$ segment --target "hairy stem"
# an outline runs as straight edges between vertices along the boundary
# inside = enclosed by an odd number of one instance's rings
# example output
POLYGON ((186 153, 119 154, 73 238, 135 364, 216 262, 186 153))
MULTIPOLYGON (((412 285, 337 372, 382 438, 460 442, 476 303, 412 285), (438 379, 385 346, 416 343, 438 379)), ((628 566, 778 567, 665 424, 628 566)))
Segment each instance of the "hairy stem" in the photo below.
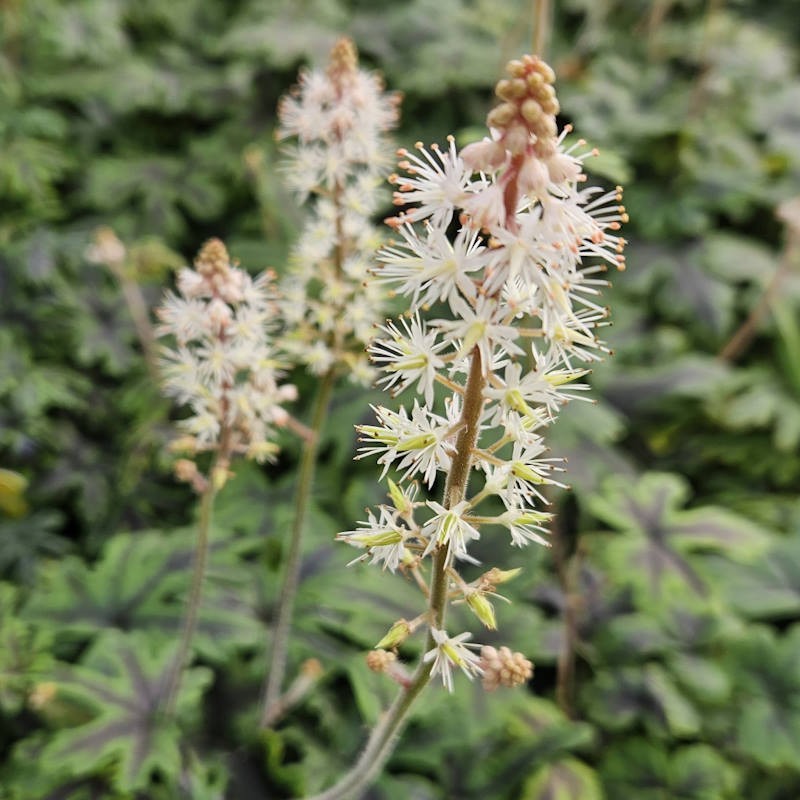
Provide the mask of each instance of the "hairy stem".
POLYGON ((211 477, 201 496, 200 511, 189 594, 177 653, 172 663, 167 685, 163 711, 168 718, 174 715, 183 675, 189 657, 192 640, 196 629, 209 549, 209 533, 216 490, 214 476, 216 465, 211 469, 211 477))
MULTIPOLYGON (((430 681, 432 662, 421 659, 408 685, 402 688, 393 703, 374 728, 357 762, 334 786, 307 800, 355 800, 378 776, 395 747, 412 705, 430 681)), ((448 509, 465 498, 472 461, 472 454, 478 438, 480 418, 484 402, 483 391, 486 381, 479 352, 476 347, 473 351, 469 376, 464 393, 464 401, 456 447, 445 487, 443 504, 448 509)), ((447 609, 447 586, 448 548, 442 545, 434 553, 429 595, 428 616, 430 622, 425 653, 436 645, 430 627, 443 628, 447 609)))
POLYGON ((298 588, 303 534, 307 512, 314 481, 320 434, 327 417, 332 392, 335 381, 335 372, 332 368, 322 378, 314 406, 311 427, 311 434, 304 444, 294 506, 294 516, 290 539, 289 549, 279 601, 273 635, 270 663, 265 682, 260 727, 267 727, 275 721, 274 709, 279 705, 286 671, 288 646, 294 603, 298 588))

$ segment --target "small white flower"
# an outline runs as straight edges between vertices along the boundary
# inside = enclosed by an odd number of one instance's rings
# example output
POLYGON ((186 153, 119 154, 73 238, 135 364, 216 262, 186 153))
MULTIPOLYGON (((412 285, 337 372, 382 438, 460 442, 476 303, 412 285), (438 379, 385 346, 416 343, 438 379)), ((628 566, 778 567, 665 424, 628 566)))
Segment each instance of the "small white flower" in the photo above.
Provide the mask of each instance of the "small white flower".
POLYGON ((498 524, 505 526, 510 532, 513 546, 522 547, 534 542, 549 547, 549 543, 541 534, 547 534, 547 528, 541 525, 553 516, 545 512, 538 512, 531 509, 509 509, 494 520, 498 524))
POLYGON ((387 374, 378 381, 386 387, 400 393, 416 381, 418 393, 423 394, 427 405, 433 406, 434 388, 437 372, 445 365, 438 354, 449 345, 446 341, 437 341, 437 331, 428 331, 416 313, 411 319, 401 318, 402 331, 392 320, 380 328, 389 338, 374 338, 368 349, 371 359, 387 374))
POLYGON ((448 137, 449 148, 445 153, 435 143, 429 151, 419 142, 416 146, 419 156, 405 149, 400 151, 401 159, 400 166, 408 174, 392 179, 399 191, 395 193, 395 205, 413 204, 414 208, 404 212, 403 218, 412 221, 419 221, 430 217, 433 225, 448 224, 455 208, 464 202, 472 185, 472 169, 466 166, 458 154, 453 137, 448 137))
POLYGON ((562 405, 572 399, 588 399, 572 393, 588 390, 588 386, 571 382, 587 374, 588 370, 553 369, 553 360, 549 353, 542 354, 534 348, 532 352, 536 366, 531 372, 524 373, 520 362, 508 362, 505 367, 502 383, 499 378, 497 384, 484 390, 488 399, 496 401, 489 424, 494 426, 505 424, 510 414, 516 414, 534 427, 554 418, 562 405))
POLYGON ((356 428, 362 435, 361 441, 373 442, 360 450, 357 459, 380 453, 378 463, 384 465, 382 479, 395 460, 398 470, 404 470, 403 480, 416 473, 420 473, 428 487, 432 486, 438 470, 445 471, 449 469, 452 444, 448 441, 453 432, 450 421, 427 410, 415 401, 410 418, 404 407, 398 413, 384 407, 373 407, 379 422, 379 426, 361 425, 356 428))
POLYGON ((479 563, 467 554, 468 541, 480 539, 480 532, 463 518, 470 507, 469 501, 462 501, 449 510, 437 502, 428 500, 426 505, 437 513, 421 528, 421 534, 429 540, 423 555, 426 555, 438 547, 447 545, 449 559, 455 558, 475 563, 479 563))
POLYGON ((466 228, 459 231, 451 243, 446 233, 446 222, 438 225, 426 223, 426 235, 424 240, 410 224, 403 224, 397 228, 404 240, 404 244, 392 244, 384 248, 378 255, 383 265, 377 274, 377 281, 398 285, 397 290, 400 294, 412 296, 411 307, 417 309, 441 300, 453 305, 460 297, 475 298, 477 290, 471 274, 479 272, 487 262, 489 255, 477 232, 466 228))
POLYGON ((301 359, 312 373, 316 375, 323 375, 330 369, 335 360, 334 354, 326 344, 322 341, 317 340, 309 345, 303 346, 299 353, 301 359))
MULTIPOLYGON (((396 523, 396 511, 385 506, 380 506, 378 518, 372 512, 368 510, 368 519, 357 523, 360 527, 356 529, 339 533, 336 538, 353 546, 366 549, 371 559, 370 564, 382 563, 384 568, 388 568, 391 572, 395 572, 402 560, 406 551, 405 542, 412 531, 396 523)), ((366 556, 361 556, 356 561, 362 560, 366 556)))
POLYGON ((460 297, 453 303, 457 318, 453 320, 438 319, 431 322, 431 326, 448 333, 461 341, 456 357, 462 358, 468 355, 476 346, 480 351, 484 372, 499 352, 505 355, 521 355, 525 352, 517 345, 518 333, 516 328, 503 322, 503 310, 496 298, 480 295, 474 307, 460 297))
POLYGON ((480 659, 470 648, 481 648, 479 644, 465 644, 473 635, 467 631, 451 638, 447 635, 446 631, 431 627, 430 631, 435 643, 434 648, 425 653, 423 659, 426 663, 433 661, 431 676, 440 675, 443 684, 449 692, 453 692, 453 682, 452 667, 458 667, 471 681, 474 676, 482 674, 480 659))
POLYGON ((522 497, 531 502, 534 497, 545 503, 545 499, 537 487, 548 484, 566 488, 566 486, 554 480, 551 475, 559 459, 539 457, 548 450, 540 436, 532 435, 520 436, 514 443, 511 456, 502 468, 508 476, 508 491, 511 495, 522 497))

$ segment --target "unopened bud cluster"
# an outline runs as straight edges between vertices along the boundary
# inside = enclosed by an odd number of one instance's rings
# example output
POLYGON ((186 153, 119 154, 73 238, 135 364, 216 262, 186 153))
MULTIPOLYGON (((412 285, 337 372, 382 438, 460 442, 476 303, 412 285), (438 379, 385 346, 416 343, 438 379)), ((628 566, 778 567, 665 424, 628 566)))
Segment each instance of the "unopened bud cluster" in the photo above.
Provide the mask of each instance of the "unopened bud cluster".
POLYGON ((382 312, 384 294, 376 285, 364 286, 372 256, 382 239, 370 220, 377 208, 388 161, 386 132, 397 124, 399 95, 385 92, 379 76, 358 68, 357 52, 350 39, 342 39, 333 48, 328 69, 301 73, 299 84, 280 104, 278 138, 296 140, 287 150, 286 180, 302 201, 311 198, 309 216, 291 257, 290 274, 283 286, 282 313, 288 328, 283 345, 295 359, 319 376, 338 368, 359 382, 370 383, 374 376, 364 349, 382 312))
POLYGON ((504 102, 492 110, 487 117, 487 125, 500 133, 500 143, 513 155, 521 153, 531 144, 540 158, 553 154, 548 149, 557 136, 556 115, 560 109, 553 84, 556 76, 548 64, 535 57, 527 56, 519 61, 512 61, 508 66, 509 78, 502 80, 497 84, 496 93, 504 102))
MULTIPOLYGON (((228 457, 238 453, 261 461, 273 455, 277 448, 274 442, 273 428, 284 424, 288 416, 280 405, 296 397, 295 387, 279 382, 280 374, 268 333, 276 305, 270 272, 254 279, 232 262, 222 241, 213 238, 203 246, 192 267, 182 268, 177 277, 177 293, 168 293, 157 313, 161 323, 156 333, 175 342, 162 348, 162 368, 165 392, 190 409, 190 415, 178 424, 186 435, 176 443, 176 448, 192 455, 204 451, 215 451, 228 457)), ((178 464, 178 474, 197 487, 201 478, 186 459, 178 464)))
POLYGON ((533 676, 533 664, 518 652, 512 653, 508 647, 503 646, 498 649, 491 646, 485 646, 481 648, 480 659, 480 665, 482 673, 482 686, 487 691, 493 691, 501 686, 512 688, 519 686, 527 682, 533 676))
MULTIPOLYGON (((625 240, 617 233, 626 218, 619 186, 610 191, 584 186, 583 159, 592 154, 582 141, 567 145, 568 128, 558 134, 553 70, 537 58, 528 56, 508 64, 508 76, 496 86, 501 102, 488 116, 490 136, 459 151, 451 136, 447 150, 417 144, 416 151, 399 150, 401 174, 392 177, 399 214, 388 221, 398 236, 382 250, 375 280, 409 299, 409 311, 399 322, 387 322, 369 349, 386 387, 397 393, 413 387, 417 397, 401 408, 375 407, 376 422, 358 427, 364 445, 359 457, 376 456, 385 476, 391 469, 400 477, 389 481, 390 503, 369 511, 358 529, 342 533, 339 538, 365 551, 362 557, 393 571, 401 569, 419 576, 434 557, 445 556, 448 598, 464 604, 487 629, 498 625, 493 605, 496 587, 516 574, 493 566, 472 582, 462 577, 460 564, 476 564, 475 544, 488 538, 480 556, 499 554, 503 539, 513 546, 546 543, 545 485, 556 485, 560 463, 549 456, 542 436, 565 402, 578 397, 589 387, 576 383, 607 350, 596 334, 609 314, 599 299, 608 263, 622 269, 625 240), (419 482, 431 489, 440 477, 447 482, 442 503, 418 496, 419 482), (455 467, 467 474, 456 492, 451 483, 455 467)), ((412 628, 426 630, 435 646, 424 657, 449 689, 454 666, 470 677, 482 674, 487 689, 521 684, 531 675, 531 665, 521 655, 485 647, 480 658, 468 632, 449 636, 429 610, 412 628)), ((393 648, 408 633, 400 620, 378 646, 393 648)))

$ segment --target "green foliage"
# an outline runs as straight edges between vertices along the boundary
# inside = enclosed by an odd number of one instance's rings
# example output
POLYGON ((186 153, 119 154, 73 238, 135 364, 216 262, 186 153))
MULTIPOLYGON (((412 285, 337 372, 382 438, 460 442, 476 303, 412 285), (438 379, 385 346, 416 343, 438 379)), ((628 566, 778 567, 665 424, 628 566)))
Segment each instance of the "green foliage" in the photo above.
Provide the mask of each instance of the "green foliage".
MULTIPOLYGON (((170 777, 180 773, 181 758, 175 723, 160 718, 160 705, 164 702, 165 682, 173 652, 172 646, 154 648, 150 637, 139 635, 123 636, 111 633, 100 637, 84 658, 81 666, 54 672, 56 695, 61 706, 59 716, 89 710, 91 717, 85 724, 59 732, 51 739, 40 757, 56 771, 80 775, 111 764, 113 786, 123 792, 147 787, 153 770, 170 777)), ((202 692, 212 678, 209 670, 193 669, 187 674, 179 701, 179 710, 187 714, 196 714, 202 692)))
POLYGON ((543 800, 548 797, 554 800, 602 800, 604 795, 596 773, 584 764, 574 759, 565 760, 544 766, 537 771, 526 784, 522 796, 523 800, 543 800))
MULTIPOLYGON (((168 534, 161 532, 142 532, 135 534, 119 534, 109 540, 100 559, 90 567, 77 557, 68 557, 41 570, 39 582, 23 612, 25 619, 41 623, 47 621, 56 626, 55 643, 82 641, 107 628, 144 631, 172 636, 179 630, 193 552, 193 531, 168 534)), ((255 600, 246 569, 240 558, 241 546, 235 547, 229 541, 213 542, 209 578, 200 617, 196 646, 206 657, 221 658, 233 648, 259 643, 264 636, 253 611, 255 600)))
POLYGON ((0 713, 16 714, 24 707, 28 694, 32 689, 35 676, 40 675, 50 666, 51 658, 49 651, 51 644, 49 631, 37 629, 17 617, 18 593, 14 586, 3 583, 0 586, 0 713))
POLYGON ((645 596, 643 602, 658 601, 672 589, 679 593, 691 592, 701 596, 708 594, 708 588, 692 563, 691 554, 699 550, 714 550, 733 557, 755 559, 763 549, 768 535, 745 519, 719 508, 697 508, 686 511, 678 510, 688 497, 689 489, 685 482, 675 475, 649 473, 636 483, 621 478, 608 481, 605 492, 591 497, 588 506, 593 515, 619 531, 609 537, 596 536, 591 546, 599 548, 598 558, 607 563, 611 579, 632 587, 645 596))
POLYGON ((795 667, 800 650, 800 625, 795 625, 779 638, 767 628, 753 627, 743 639, 733 641, 729 658, 735 676, 736 696, 741 702, 741 713, 735 721, 736 744, 741 751, 766 767, 784 767, 795 768, 800 759, 800 681, 795 667))
POLYGON ((709 747, 701 744, 681 747, 671 753, 643 741, 625 740, 611 748, 604 760, 604 773, 607 777, 609 796, 636 797, 645 800, 665 800, 669 798, 684 800, 726 800, 741 796, 738 792, 737 770, 709 747))
MULTIPOLYGON (((289 672, 311 657, 323 662, 324 676, 273 731, 257 732, 255 716, 286 545, 299 444, 287 433, 276 465, 239 467, 215 506, 211 559, 192 658, 174 722, 159 709, 185 600, 192 549, 194 496, 169 475, 170 410, 153 385, 118 278, 85 258, 95 227, 110 224, 128 244, 128 275, 151 308, 172 271, 210 235, 222 235, 247 266, 281 268, 301 217, 279 180, 280 151, 271 138, 276 103, 304 61, 319 62, 337 34, 348 31, 391 88, 404 91, 402 142, 478 138, 501 62, 528 49, 531 3, 454 0, 377 4, 354 0, 176 0, 8 0, 0 5, 0 496, 0 795, 11 800, 169 800, 298 796, 330 784, 362 746, 363 732, 397 691, 394 682, 367 669, 362 658, 397 617, 413 618, 420 609, 413 579, 347 563, 358 554, 332 540, 381 498, 373 463, 354 462, 354 427, 384 395, 343 387, 335 394, 311 505, 289 672)), ((512 553, 523 574, 502 589, 514 604, 496 603, 500 631, 480 638, 535 657, 538 669, 528 690, 488 695, 463 679, 452 696, 430 689, 371 796, 379 800, 482 798, 541 800, 795 800, 800 794, 800 504, 800 284, 775 207, 800 191, 800 91, 796 3, 565 0, 556 6, 550 49, 565 120, 601 151, 586 167, 610 184, 626 184, 628 265, 606 296, 614 324, 607 333, 616 356, 592 372, 596 405, 574 402, 552 430, 553 454, 566 456, 571 496, 554 496, 556 547, 512 553), (772 284, 778 287, 746 346, 726 361, 717 356, 772 284)), ((294 374, 302 398, 292 413, 305 421, 315 381, 294 374)), ((404 644, 401 660, 419 655, 404 644)))

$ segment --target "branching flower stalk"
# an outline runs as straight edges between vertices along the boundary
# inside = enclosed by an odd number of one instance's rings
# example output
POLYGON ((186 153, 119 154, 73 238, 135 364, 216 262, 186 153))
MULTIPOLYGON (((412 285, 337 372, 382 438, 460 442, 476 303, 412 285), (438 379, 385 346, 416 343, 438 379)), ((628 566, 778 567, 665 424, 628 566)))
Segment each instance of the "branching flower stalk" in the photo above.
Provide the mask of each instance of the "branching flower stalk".
POLYGON ((419 398, 397 411, 379 405, 376 424, 358 426, 364 445, 358 457, 376 455, 385 477, 391 468, 400 474, 398 481, 389 480, 390 503, 371 511, 357 529, 341 533, 339 538, 365 551, 359 559, 418 577, 427 569, 426 608, 415 620, 397 620, 367 660, 373 669, 383 669, 400 684, 399 696, 377 724, 355 766, 334 786, 314 799, 357 798, 379 773, 394 746, 413 703, 435 675, 451 690, 456 669, 471 679, 479 675, 486 690, 523 684, 532 674, 532 666, 522 654, 472 643, 469 630, 452 635, 447 630, 447 609, 452 602, 463 603, 487 629, 497 625, 493 602, 497 588, 518 572, 492 566, 468 581, 460 565, 479 564, 471 552, 478 540, 504 534, 513 546, 547 543, 544 486, 558 485, 559 462, 549 457, 541 435, 564 404, 589 388, 576 382, 608 351, 595 333, 608 316, 598 297, 607 263, 622 269, 625 240, 617 233, 626 218, 619 187, 609 192, 584 185, 583 160, 592 153, 581 140, 569 146, 555 124, 558 111, 552 68, 536 57, 526 56, 507 65, 508 76, 495 89, 502 102, 488 116, 489 137, 458 152, 451 136, 447 150, 417 144, 415 152, 400 150, 402 176, 394 176, 396 203, 409 209, 388 221, 400 237, 382 251, 376 281, 411 299, 407 317, 384 325, 369 351, 384 372, 383 383, 398 392, 415 385, 419 398), (396 648, 417 631, 426 635, 425 651, 409 679, 397 663, 396 648), (447 476, 441 503, 417 497, 420 482, 430 490, 441 473, 447 476), (434 411, 436 383, 447 389, 443 411, 434 411), (450 313, 430 318, 433 307, 450 313))
POLYGON ((191 268, 182 268, 177 277, 177 294, 168 293, 157 313, 161 323, 155 333, 175 343, 162 348, 161 371, 165 393, 190 409, 190 415, 178 423, 184 435, 173 443, 173 450, 186 455, 175 463, 176 477, 189 483, 200 497, 200 512, 189 594, 176 655, 165 683, 164 713, 174 715, 183 673, 189 659, 199 614, 209 548, 209 536, 215 497, 231 476, 230 465, 233 458, 240 455, 261 462, 273 458, 278 449, 273 440, 275 427, 285 425, 289 417, 280 404, 295 399, 296 391, 293 385, 280 383, 280 369, 268 333, 276 306, 272 273, 265 273, 254 279, 232 262, 223 243, 213 238, 204 245, 191 268), (204 475, 196 460, 207 453, 211 455, 211 466, 204 475))
POLYGON ((365 352, 376 321, 382 318, 386 292, 376 285, 364 287, 373 256, 383 237, 369 219, 377 211, 382 184, 389 170, 390 150, 385 133, 396 125, 400 95, 385 92, 380 77, 359 68, 356 49, 350 39, 341 39, 333 47, 327 69, 303 72, 298 85, 279 105, 278 139, 293 139, 285 170, 288 183, 301 202, 309 202, 310 215, 291 257, 290 273, 283 286, 282 316, 288 328, 281 344, 291 358, 320 378, 308 441, 304 445, 296 493, 293 524, 275 620, 261 714, 262 728, 275 722, 276 710, 285 706, 281 698, 286 670, 291 621, 299 576, 303 532, 315 475, 319 438, 326 421, 333 389, 342 375, 367 386, 373 382, 375 373, 365 352))

